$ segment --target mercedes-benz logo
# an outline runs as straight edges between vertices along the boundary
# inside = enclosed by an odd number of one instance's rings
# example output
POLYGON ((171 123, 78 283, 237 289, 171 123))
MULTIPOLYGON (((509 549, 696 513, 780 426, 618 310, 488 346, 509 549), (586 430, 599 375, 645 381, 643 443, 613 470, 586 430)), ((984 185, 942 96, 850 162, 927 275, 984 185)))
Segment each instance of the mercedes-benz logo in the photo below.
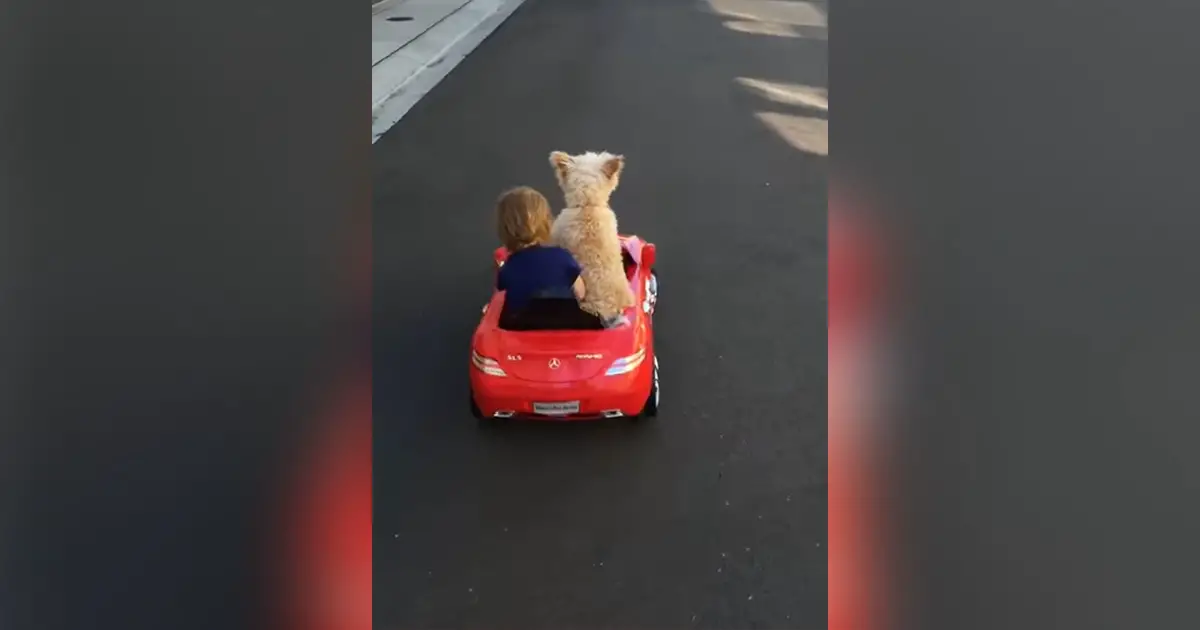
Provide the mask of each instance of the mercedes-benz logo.
POLYGON ((558 369, 561 365, 561 361, 557 358, 551 358, 548 364, 550 369, 558 369))

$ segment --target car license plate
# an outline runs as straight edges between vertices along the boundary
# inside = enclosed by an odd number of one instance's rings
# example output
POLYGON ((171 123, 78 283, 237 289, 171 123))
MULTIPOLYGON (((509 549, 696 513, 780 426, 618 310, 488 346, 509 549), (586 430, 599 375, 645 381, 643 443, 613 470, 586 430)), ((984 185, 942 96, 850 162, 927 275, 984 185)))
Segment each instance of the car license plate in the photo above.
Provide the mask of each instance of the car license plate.
POLYGON ((580 401, 569 401, 567 402, 533 403, 533 407, 534 413, 542 415, 559 416, 578 413, 580 408, 580 401))

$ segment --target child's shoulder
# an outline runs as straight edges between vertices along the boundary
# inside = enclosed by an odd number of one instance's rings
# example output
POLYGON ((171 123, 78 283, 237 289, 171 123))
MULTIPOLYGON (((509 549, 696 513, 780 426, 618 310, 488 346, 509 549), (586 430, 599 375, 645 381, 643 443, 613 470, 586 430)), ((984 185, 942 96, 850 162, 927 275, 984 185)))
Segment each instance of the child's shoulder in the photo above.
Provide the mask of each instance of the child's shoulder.
POLYGON ((560 261, 573 260, 572 256, 568 250, 556 246, 546 245, 540 245, 521 249, 508 255, 509 264, 516 262, 523 264, 532 264, 540 266, 550 263, 556 263, 560 261))
POLYGON ((573 264, 575 261, 574 256, 565 248, 554 245, 548 245, 544 247, 546 258, 569 264, 573 264))
POLYGON ((556 245, 546 244, 527 248, 514 253, 511 257, 521 256, 532 259, 536 258, 541 259, 559 259, 565 257, 571 257, 570 252, 566 249, 556 245))

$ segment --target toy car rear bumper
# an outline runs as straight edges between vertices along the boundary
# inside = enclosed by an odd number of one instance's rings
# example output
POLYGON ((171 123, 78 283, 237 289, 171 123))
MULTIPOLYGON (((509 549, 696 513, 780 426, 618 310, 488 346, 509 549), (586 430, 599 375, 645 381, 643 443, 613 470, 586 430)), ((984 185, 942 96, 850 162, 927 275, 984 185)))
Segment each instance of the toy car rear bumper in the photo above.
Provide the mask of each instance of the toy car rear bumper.
POLYGON ((548 421, 572 421, 593 420, 608 417, 635 416, 642 412, 650 393, 653 378, 649 361, 637 371, 629 374, 614 376, 599 376, 583 381, 559 383, 539 383, 508 377, 493 377, 473 369, 470 376, 472 396, 481 413, 486 417, 513 418, 548 421), (564 403, 579 402, 578 412, 562 415, 551 415, 536 413, 534 403, 564 403))

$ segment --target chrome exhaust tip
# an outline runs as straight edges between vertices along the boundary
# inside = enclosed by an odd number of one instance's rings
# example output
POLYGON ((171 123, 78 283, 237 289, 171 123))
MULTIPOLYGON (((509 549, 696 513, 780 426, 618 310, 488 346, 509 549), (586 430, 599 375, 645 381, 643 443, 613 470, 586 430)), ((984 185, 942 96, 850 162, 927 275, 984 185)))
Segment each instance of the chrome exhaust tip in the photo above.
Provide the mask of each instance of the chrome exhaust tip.
POLYGON ((510 418, 515 415, 515 411, 505 410, 497 411, 493 414, 493 417, 498 418, 510 418))
POLYGON ((603 418, 614 418, 621 417, 624 415, 622 411, 613 409, 615 410, 606 410, 602 412, 603 418))

